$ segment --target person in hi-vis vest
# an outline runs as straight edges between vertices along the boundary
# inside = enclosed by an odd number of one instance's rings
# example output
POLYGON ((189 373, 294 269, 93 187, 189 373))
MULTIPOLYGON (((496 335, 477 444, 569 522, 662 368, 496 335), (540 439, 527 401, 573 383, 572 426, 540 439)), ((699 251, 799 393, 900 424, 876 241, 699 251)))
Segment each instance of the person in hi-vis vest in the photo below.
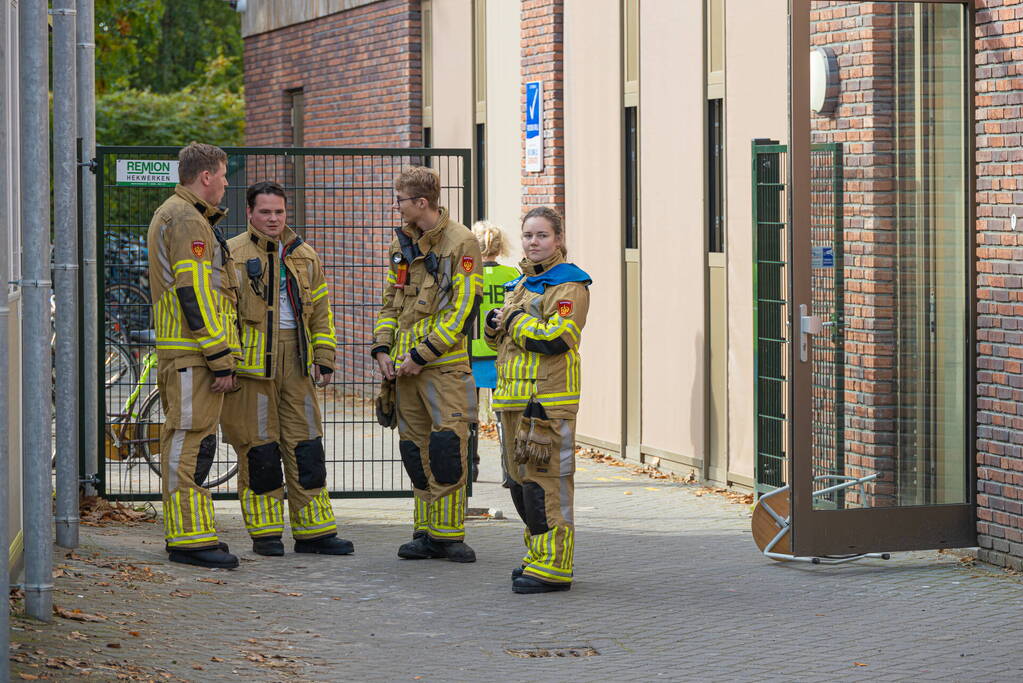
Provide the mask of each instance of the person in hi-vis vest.
MULTIPOLYGON (((478 320, 470 347, 471 364, 479 402, 479 422, 470 425, 470 451, 473 462, 473 481, 478 480, 480 459, 478 448, 478 425, 482 422, 491 422, 494 416, 490 403, 490 398, 497 383, 496 362, 497 352, 488 346, 484 337, 485 318, 489 311, 503 307, 505 293, 503 284, 519 276, 517 268, 497 263, 498 258, 507 254, 507 249, 502 228, 486 220, 475 223, 471 229, 479 242, 483 263, 483 296, 478 320)), ((500 421, 496 422, 500 433, 500 421)))

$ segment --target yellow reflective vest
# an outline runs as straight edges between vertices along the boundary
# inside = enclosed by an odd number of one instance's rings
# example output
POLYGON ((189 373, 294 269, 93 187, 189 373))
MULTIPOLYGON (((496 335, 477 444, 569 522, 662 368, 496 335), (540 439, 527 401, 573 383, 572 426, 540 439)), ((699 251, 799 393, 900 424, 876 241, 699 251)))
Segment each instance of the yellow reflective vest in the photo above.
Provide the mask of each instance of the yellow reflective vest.
POLYGON ((238 373, 267 380, 273 378, 276 370, 273 361, 279 341, 279 309, 281 280, 280 243, 284 243, 285 286, 295 318, 303 364, 307 372, 313 363, 335 370, 336 333, 327 285, 320 260, 314 249, 287 226, 278 241, 265 236, 249 224, 246 232, 233 237, 228 244, 233 255, 239 284, 239 316, 242 323, 242 338, 243 356, 238 365, 238 373))
POLYGON ((216 224, 226 213, 207 203, 179 184, 172 195, 156 210, 148 230, 149 279, 155 315, 156 350, 160 363, 172 363, 179 368, 206 364, 216 377, 233 374, 241 350, 236 310, 237 286, 231 254, 216 224))
POLYGON ((466 227, 449 218, 447 210, 442 208, 438 226, 425 233, 409 223, 401 228, 416 253, 409 259, 397 237, 392 241, 388 256, 389 265, 386 275, 381 306, 374 329, 373 355, 381 351, 388 352, 395 362, 407 352, 421 365, 454 367, 470 371, 466 334, 470 331, 482 297, 482 261, 477 239, 466 227))

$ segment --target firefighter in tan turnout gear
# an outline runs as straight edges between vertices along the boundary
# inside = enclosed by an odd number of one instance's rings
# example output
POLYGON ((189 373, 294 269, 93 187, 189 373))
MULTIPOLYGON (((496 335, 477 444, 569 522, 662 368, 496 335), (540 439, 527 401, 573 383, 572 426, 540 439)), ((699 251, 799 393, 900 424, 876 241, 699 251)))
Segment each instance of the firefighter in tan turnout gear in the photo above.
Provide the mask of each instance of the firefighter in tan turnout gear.
POLYGON ((227 213, 217 207, 226 189, 226 154, 215 146, 193 142, 179 152, 179 183, 172 196, 157 209, 148 230, 149 278, 155 312, 159 391, 165 418, 160 434, 161 471, 166 545, 171 561, 213 568, 236 568, 239 560, 217 538, 211 494, 203 485, 212 466, 217 446, 216 432, 225 393, 236 388, 235 367, 241 352, 236 314, 237 286, 231 255, 216 224, 227 213))
POLYGON ((467 228, 450 218, 445 208, 439 207, 440 181, 436 170, 414 166, 402 172, 395 181, 394 205, 404 221, 391 245, 382 304, 375 327, 372 352, 386 381, 395 380, 399 450, 414 491, 414 527, 412 540, 399 548, 398 556, 405 559, 445 558, 455 562, 475 562, 475 553, 464 541, 464 519, 466 500, 468 424, 476 419, 476 394, 470 366, 466 334, 473 324, 482 294, 481 258, 477 240, 467 228))
POLYGON ((527 552, 520 567, 512 571, 514 593, 536 593, 569 590, 573 579, 574 533, 573 508, 575 460, 575 423, 580 393, 580 366, 579 345, 588 310, 590 276, 566 260, 561 215, 547 207, 537 207, 526 214, 522 227, 523 260, 519 263, 524 275, 507 283, 504 307, 488 313, 484 330, 487 343, 498 351, 496 388, 493 402, 502 422, 502 448, 506 475, 515 508, 526 525, 524 536, 527 552))
POLYGON ((239 463, 238 486, 243 517, 257 555, 283 556, 284 500, 286 489, 294 552, 345 555, 354 551, 352 542, 337 537, 337 527, 326 485, 326 471, 320 410, 314 386, 326 387, 334 370, 336 337, 327 286, 316 251, 286 225, 286 195, 280 184, 263 181, 247 188, 247 231, 232 238, 228 243, 234 257, 239 285, 239 315, 242 325, 243 358, 238 365, 239 390, 225 397, 223 427, 226 439, 235 446, 239 463))

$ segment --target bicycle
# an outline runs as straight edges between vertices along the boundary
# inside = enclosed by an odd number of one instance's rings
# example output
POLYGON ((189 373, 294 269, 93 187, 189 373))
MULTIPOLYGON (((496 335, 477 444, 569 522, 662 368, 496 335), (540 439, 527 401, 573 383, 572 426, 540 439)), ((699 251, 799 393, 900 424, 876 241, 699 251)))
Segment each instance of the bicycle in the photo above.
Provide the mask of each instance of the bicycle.
MULTIPOLYGON (((107 459, 126 462, 143 460, 157 476, 162 476, 160 458, 160 431, 165 420, 158 387, 149 385, 149 379, 158 363, 156 352, 150 349, 141 360, 139 376, 131 394, 126 398, 121 414, 108 414, 108 422, 105 429, 107 440, 107 459), (148 394, 141 398, 147 389, 148 394)), ((208 488, 215 488, 225 483, 237 474, 238 466, 237 461, 232 461, 233 449, 226 445, 218 431, 217 439, 218 449, 224 445, 227 450, 226 456, 216 458, 210 474, 204 482, 196 482, 208 488)), ((152 346, 155 336, 152 330, 130 334, 134 343, 152 346)))

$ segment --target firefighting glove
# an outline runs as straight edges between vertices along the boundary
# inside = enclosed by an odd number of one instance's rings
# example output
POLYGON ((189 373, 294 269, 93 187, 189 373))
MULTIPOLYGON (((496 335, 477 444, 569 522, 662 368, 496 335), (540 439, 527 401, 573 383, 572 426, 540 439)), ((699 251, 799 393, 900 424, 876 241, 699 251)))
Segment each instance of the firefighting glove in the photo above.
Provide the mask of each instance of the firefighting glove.
POLYGON ((394 380, 384 379, 381 384, 380 390, 375 402, 375 406, 377 422, 382 426, 393 430, 397 425, 397 420, 395 394, 395 384, 394 380))
POLYGON ((541 404, 531 401, 527 406, 519 422, 517 433, 515 437, 513 458, 515 463, 520 464, 547 465, 550 461, 554 447, 552 438, 553 426, 541 404))

